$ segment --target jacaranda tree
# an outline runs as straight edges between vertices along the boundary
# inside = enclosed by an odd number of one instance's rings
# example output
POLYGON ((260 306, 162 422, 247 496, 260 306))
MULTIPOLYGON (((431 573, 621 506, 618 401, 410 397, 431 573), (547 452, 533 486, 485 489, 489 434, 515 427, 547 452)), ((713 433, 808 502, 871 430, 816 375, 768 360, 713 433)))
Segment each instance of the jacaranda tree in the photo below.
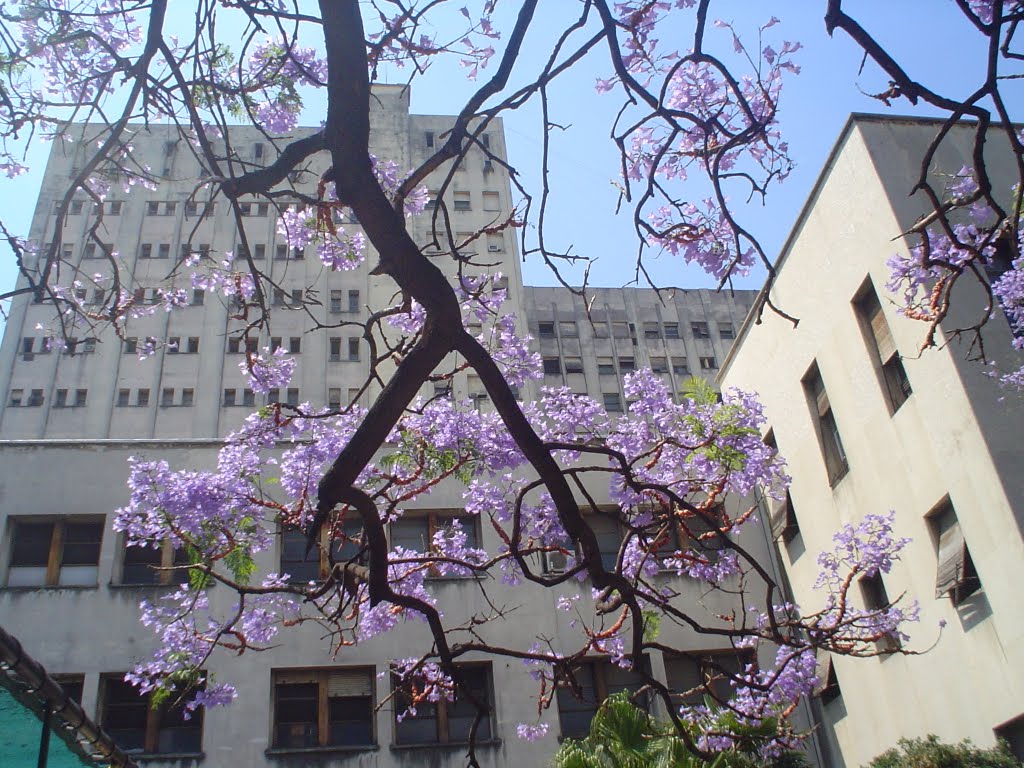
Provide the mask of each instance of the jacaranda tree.
MULTIPOLYGON (((916 616, 913 604, 859 611, 846 596, 857 577, 887 571, 906 542, 891 536, 891 518, 873 515, 837 533, 835 551, 822 555, 819 605, 788 605, 769 569, 737 542, 736 531, 756 519, 755 509, 738 501, 759 490, 779 498, 787 485, 783 461, 761 441, 762 412, 753 394, 727 391, 721 401, 699 388, 677 404, 658 377, 641 371, 626 378, 629 414, 613 417, 587 397, 556 389, 523 407, 512 389, 538 376, 538 360, 503 309, 500 282, 460 243, 443 201, 429 207, 423 181, 440 178, 440 202, 460 159, 472 150, 506 166, 480 138, 495 118, 534 103, 547 115, 550 85, 585 59, 598 72, 597 89, 620 106, 614 124, 591 126, 614 141, 622 162, 609 170, 637 233, 636 272, 642 280, 652 253, 698 263, 723 284, 760 264, 773 274, 767 255, 730 200, 766 195, 792 168, 775 116, 786 81, 799 74, 800 43, 787 42, 768 2, 745 24, 717 21, 711 0, 571 0, 575 13, 543 60, 525 60, 523 42, 549 21, 539 0, 519 0, 499 30, 497 0, 201 0, 173 3, 173 14, 190 13, 190 39, 170 34, 169 0, 13 0, 0 6, 0 130, 3 171, 18 176, 27 140, 74 140, 77 122, 100 128, 56 209, 53 240, 43 247, 3 229, 22 281, 0 299, 24 293, 55 305, 51 339, 124 337, 134 318, 184 305, 184 289, 139 285, 117 252, 101 240, 102 203, 112 183, 154 185, 160 179, 132 155, 133 124, 168 123, 206 171, 196 188, 231 207, 245 244, 242 198, 263 200, 278 212, 278 231, 292 248, 314 245, 325 270, 345 270, 371 259, 373 273, 394 282, 395 302, 372 309, 360 332, 374 350, 368 380, 381 386, 368 411, 353 403, 334 410, 276 404, 260 410, 226 441, 215 467, 180 472, 162 461, 135 461, 129 501, 116 520, 134 546, 170 541, 189 556, 190 584, 144 608, 142 620, 162 638, 161 651, 129 676, 144 690, 185 692, 195 707, 228 704, 235 694, 229 679, 207 680, 203 671, 212 654, 257 652, 300 623, 326 626, 336 651, 422 620, 432 639, 417 658, 394 661, 409 706, 453 696, 456 689, 477 707, 467 760, 488 706, 464 681, 456 662, 470 654, 521 661, 536 680, 538 708, 549 706, 557 688, 574 687, 573 664, 598 652, 635 671, 661 700, 689 748, 705 756, 734 744, 727 731, 690 736, 710 715, 702 704, 680 708, 641 662, 646 651, 667 648, 651 624, 673 622, 741 649, 771 648, 775 663, 722 673, 731 693, 718 702, 743 723, 774 719, 764 749, 791 744, 785 718, 816 683, 816 652, 869 655, 916 616), (425 163, 412 169, 371 154, 371 87, 381 70, 401 65, 410 82, 431 77, 433 60, 453 57, 479 85, 425 163), (429 574, 476 574, 485 594, 490 575, 525 591, 580 585, 559 607, 578 616, 575 647, 507 646, 478 628, 507 620, 499 606, 475 616, 442 616, 429 574), (475 549, 459 526, 437 532, 427 553, 389 546, 384 526, 442 483, 463 483, 466 508, 502 541, 497 550, 475 549), (331 560, 330 576, 322 583, 294 584, 284 574, 255 572, 254 556, 268 548, 283 526, 298 526, 331 560), (73 203, 84 196, 99 206, 91 241, 104 253, 104 267, 86 275, 64 258, 59 233, 73 203), (711 590, 757 596, 758 609, 709 618, 654 578, 664 568, 701 581, 711 590), (471 368, 495 407, 484 413, 445 395, 419 400, 423 385, 471 368), (243 160, 231 145, 231 124, 255 125, 274 148, 264 164, 243 160), (614 562, 603 561, 592 521, 609 515, 627 533, 614 562), (315 195, 298 194, 289 181, 311 158, 330 158, 315 195), (325 96, 319 130, 292 136, 304 104, 316 91, 325 96), (238 597, 228 616, 210 612, 206 591, 214 583, 238 597), (406 228, 411 216, 429 216, 432 243, 416 243, 406 228), (539 566, 544 553, 566 557, 565 571, 554 575, 539 566), (79 286, 104 288, 102 306, 85 305, 79 286), (608 489, 611 510, 587 491, 596 478, 608 489), (138 287, 159 291, 157 306, 137 302, 138 287), (428 246, 453 262, 443 269, 425 255, 428 246)), ((1024 10, 1016 0, 952 0, 963 14, 963 30, 988 48, 977 89, 965 99, 950 97, 911 74, 836 0, 801 10, 820 14, 830 35, 847 35, 891 84, 879 100, 928 104, 949 116, 907 187, 923 192, 933 209, 914 231, 910 259, 893 261, 892 289, 900 291, 907 314, 935 328, 946 318, 956 283, 972 279, 1024 331, 1024 269, 1020 241, 1020 189, 994 189, 982 150, 992 130, 1003 133, 1023 182, 1024 149, 1001 93, 1021 71, 1016 35, 1024 10), (954 121, 974 119, 974 161, 951 183, 932 176, 932 159, 954 121)), ((275 282, 244 249, 237 253, 189 252, 174 267, 197 287, 234 303, 239 339, 256 338, 272 317, 275 282)), ((492 222, 491 230, 517 233, 523 253, 560 269, 567 258, 544 245, 546 201, 559 182, 542 174, 544 189, 528 189, 512 174, 522 202, 510 220, 492 222)), ((257 393, 286 385, 296 362, 281 350, 256 350, 243 363, 257 393)), ((546 169, 553 121, 545 120, 538 137, 546 169)), ((981 341, 988 309, 973 327, 956 330, 981 341)), ((1000 371, 1008 386, 1024 386, 1024 371, 1000 371)), ((521 723, 523 739, 544 734, 543 724, 521 723)), ((765 293, 754 313, 779 312, 765 293)))

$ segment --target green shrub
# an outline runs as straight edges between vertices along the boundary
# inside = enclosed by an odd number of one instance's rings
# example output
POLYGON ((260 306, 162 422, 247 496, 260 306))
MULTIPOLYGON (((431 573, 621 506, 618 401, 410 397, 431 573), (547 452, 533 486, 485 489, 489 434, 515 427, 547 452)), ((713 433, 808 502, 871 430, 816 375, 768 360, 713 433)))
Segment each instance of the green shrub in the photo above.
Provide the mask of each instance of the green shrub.
POLYGON ((900 739, 897 747, 889 750, 874 758, 867 768, 1020 768, 1023 764, 1011 754, 1005 743, 989 749, 981 749, 973 745, 969 739, 956 744, 941 743, 936 736, 930 735, 925 738, 912 739, 900 739))

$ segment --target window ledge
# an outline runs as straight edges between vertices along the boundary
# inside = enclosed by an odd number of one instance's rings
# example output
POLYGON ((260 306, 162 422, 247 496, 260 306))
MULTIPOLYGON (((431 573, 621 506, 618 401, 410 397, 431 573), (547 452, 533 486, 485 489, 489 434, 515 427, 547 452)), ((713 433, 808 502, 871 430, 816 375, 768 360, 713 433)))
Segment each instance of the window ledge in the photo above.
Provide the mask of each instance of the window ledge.
POLYGON ((264 753, 267 757, 284 756, 313 755, 320 754, 347 753, 358 753, 376 751, 380 749, 379 745, 378 744, 366 745, 350 746, 338 745, 319 747, 274 747, 266 749, 264 753))
POLYGON ((0 586, 0 591, 5 592, 20 592, 41 591, 54 592, 63 590, 82 591, 99 589, 97 583, 92 585, 34 585, 14 586, 8 585, 0 586))
POLYGON ((107 584, 108 588, 115 590, 146 590, 159 589, 168 590, 180 587, 188 587, 188 581, 181 584, 138 583, 119 583, 111 582, 107 584))
MULTIPOLYGON (((422 749, 462 749, 468 746, 469 741, 459 741, 455 742, 438 743, 434 742, 410 744, 393 744, 389 747, 391 751, 404 751, 422 749)), ((502 741, 499 737, 485 740, 476 740, 475 747, 492 747, 501 745, 502 741)))
POLYGON ((178 752, 156 753, 135 753, 129 752, 128 754, 135 760, 140 762, 155 761, 188 760, 201 760, 205 758, 205 752, 178 752))

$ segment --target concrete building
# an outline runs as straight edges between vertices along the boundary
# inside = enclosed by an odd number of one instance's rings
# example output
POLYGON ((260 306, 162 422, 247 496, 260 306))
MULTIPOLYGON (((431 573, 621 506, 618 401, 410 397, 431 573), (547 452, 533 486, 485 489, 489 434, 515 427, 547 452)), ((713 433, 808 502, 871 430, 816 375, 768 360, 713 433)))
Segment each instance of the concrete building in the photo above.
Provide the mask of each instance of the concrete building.
MULTIPOLYGON (((136 128, 133 143, 140 161, 163 173, 155 192, 137 187, 124 196, 116 184, 105 205, 102 234, 143 288, 139 302, 153 301, 152 288, 178 287, 191 291, 189 307, 132 320, 123 340, 102 332, 95 341, 84 337, 63 352, 50 351, 43 339, 54 307, 15 299, 0 350, 0 530, 0 624, 11 629, 53 674, 80 685, 82 708, 127 749, 151 755, 158 765, 266 766, 275 765, 461 765, 468 714, 456 702, 397 724, 391 699, 388 661, 419 655, 428 644, 426 629, 411 624, 332 657, 330 640, 312 625, 290 630, 270 651, 210 659, 209 671, 238 686, 238 702, 185 721, 174 710, 156 712, 121 681, 124 671, 154 651, 154 636, 138 623, 138 603, 168 591, 168 579, 150 566, 174 563, 174 553, 128 549, 112 526, 113 510, 126 502, 127 457, 166 458, 174 467, 199 469, 213 464, 224 436, 267 399, 249 392, 238 366, 246 350, 231 305, 193 290, 187 274, 170 269, 175 253, 237 250, 242 239, 224 201, 192 196, 204 171, 165 127, 136 128), (137 351, 150 337, 160 342, 149 360, 139 360, 137 351)), ((567 292, 522 286, 516 242, 509 232, 488 234, 474 245, 507 276, 511 307, 535 334, 549 374, 543 384, 564 384, 623 408, 621 374, 648 363, 667 377, 677 392, 686 373, 714 374, 755 295, 682 291, 660 304, 652 292, 598 289, 590 325, 581 303, 567 292)), ((375 258, 351 272, 325 272, 313 252, 293 254, 276 237, 273 210, 264 200, 245 201, 247 248, 280 287, 270 299, 277 309, 257 346, 287 345, 300 362, 292 389, 274 394, 280 401, 340 404, 358 396, 368 370, 365 345, 344 322, 365 320, 370 308, 391 305, 393 286, 368 275, 375 258), (320 300, 301 311, 294 308, 307 296, 320 300), (330 328, 307 334, 313 320, 330 328)), ((544 765, 557 748, 557 737, 583 732, 599 697, 633 682, 605 659, 593 659, 581 672, 592 698, 582 704, 563 698, 542 716, 552 727, 548 738, 532 744, 516 739, 516 723, 534 721, 536 684, 517 662, 481 658, 469 670, 494 707, 479 756, 485 765, 544 765)), ((476 149, 454 176, 447 206, 459 241, 511 214, 508 173, 476 149)), ((374 153, 408 168, 425 158, 452 118, 410 115, 406 89, 379 87, 373 118, 374 153)), ((530 593, 496 583, 487 585, 490 599, 515 611, 511 619, 478 630, 524 648, 540 635, 565 644, 578 635, 555 602, 578 587, 530 593)), ((96 217, 86 203, 73 204, 60 241, 77 273, 61 280, 101 306, 104 298, 86 277, 111 268, 85 238, 96 217)), ((692 651, 691 657, 650 657, 651 672, 682 691, 705 678, 707 656, 725 651, 721 643, 677 627, 665 627, 664 641, 692 651)), ((78 143, 56 143, 52 152, 30 237, 41 244, 53 238, 54 206, 80 159, 78 143)), ((462 510, 461 487, 442 486, 390 531, 404 543, 462 510)), ((448 620, 488 609, 475 579, 444 579, 431 585, 448 620)), ((301 538, 283 536, 278 547, 258 558, 260 572, 299 570, 316 578, 320 564, 304 560, 301 538)), ((239 128, 228 136, 238 162, 265 164, 275 151, 256 131, 239 128)), ((665 575, 706 622, 726 607, 706 597, 698 583, 665 575)), ((287 183, 311 196, 326 160, 317 156, 287 183)), ((485 401, 478 381, 459 373, 453 394, 485 401)), ((495 532, 470 520, 466 526, 484 547, 499 547, 495 532)), ((499 121, 482 137, 499 157, 506 153, 499 121)), ((751 530, 747 550, 768 554, 768 538, 751 530)), ((411 224, 417 242, 429 243, 426 217, 411 224)), ((210 601, 230 611, 229 596, 214 588, 210 601)))
MULTIPOLYGON (((860 766, 901 738, 935 734, 946 742, 968 738, 986 747, 1003 735, 1021 755, 1024 744, 1024 619, 1018 591, 1024 580, 1024 402, 1001 391, 982 365, 967 360, 967 346, 948 335, 950 329, 972 325, 982 307, 982 291, 964 279, 937 340, 941 348, 920 352, 926 325, 902 316, 885 287, 890 275, 885 260, 908 247, 906 233, 926 209, 921 196, 907 197, 925 148, 941 124, 928 120, 857 116, 844 129, 777 261, 778 278, 770 290, 775 304, 801 320, 798 327, 768 311, 757 326, 748 318, 721 370, 721 383, 759 392, 771 426, 768 436, 786 458, 793 479, 788 501, 768 512, 798 604, 821 604, 812 587, 817 574, 816 552, 829 549, 834 531, 871 513, 895 512, 895 535, 913 539, 888 575, 861 581, 852 592, 863 608, 878 607, 897 597, 920 602, 920 620, 906 649, 923 655, 884 654, 869 660, 838 658, 822 661, 823 688, 819 702, 831 766, 860 766)), ((961 125, 943 143, 932 170, 937 174, 956 174, 969 160, 973 128, 961 125)), ((1010 328, 998 311, 985 329, 985 351, 1007 371, 1021 365, 1021 356, 1011 349, 1010 328)), ((997 159, 1010 155, 1001 136, 986 142, 996 190, 1010 192, 1012 170, 997 159)))

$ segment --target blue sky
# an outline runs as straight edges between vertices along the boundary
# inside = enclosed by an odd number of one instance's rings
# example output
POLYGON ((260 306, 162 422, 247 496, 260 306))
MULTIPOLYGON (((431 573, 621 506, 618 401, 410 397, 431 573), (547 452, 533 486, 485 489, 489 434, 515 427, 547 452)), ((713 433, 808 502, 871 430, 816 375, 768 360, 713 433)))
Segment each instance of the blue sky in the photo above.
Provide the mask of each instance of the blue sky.
MULTIPOLYGON (((885 90, 888 81, 869 65, 860 74, 861 55, 842 32, 829 39, 822 20, 824 0, 731 0, 714 5, 712 14, 734 23, 746 42, 755 44, 757 27, 773 15, 782 21, 770 31, 770 41, 799 40, 805 48, 795 58, 802 68, 801 75, 788 78, 780 104, 780 125, 797 167, 783 186, 776 186, 764 206, 759 203, 739 208, 738 219, 758 236, 770 257, 775 257, 849 113, 857 111, 903 114, 935 114, 900 101, 890 109, 865 94, 885 90)), ((551 119, 567 128, 552 136, 552 206, 545 234, 550 248, 598 258, 591 275, 591 285, 621 286, 633 280, 636 245, 629 211, 615 216, 617 156, 608 134, 621 99, 594 91, 595 80, 611 73, 605 57, 597 50, 551 88, 551 119)), ((982 76, 983 56, 978 36, 961 18, 953 0, 847 0, 848 11, 893 52, 911 75, 948 94, 962 97, 975 89, 982 76)), ((416 113, 443 114, 456 112, 479 84, 467 81, 463 70, 453 61, 434 65, 412 85, 412 109, 416 113)), ((538 189, 540 148, 539 111, 534 107, 504 117, 510 161, 520 170, 527 186, 538 189)), ((48 147, 38 142, 27 158, 31 173, 12 181, 5 180, 3 220, 14 233, 27 231, 48 147)), ((522 82, 547 58, 552 36, 576 3, 561 0, 541 3, 541 23, 529 38, 512 80, 522 82)), ((706 288, 716 282, 700 270, 667 256, 658 258, 651 252, 649 264, 660 284, 706 288)), ((554 279, 544 265, 530 261, 524 265, 524 279, 531 284, 552 284, 554 279)), ((678 48, 686 48, 689 26, 660 31, 664 46, 679 36, 678 48)), ((322 118, 322 101, 309 99, 302 121, 316 125, 322 118)), ((708 38, 724 52, 732 50, 728 31, 711 29, 708 38)), ((15 278, 12 263, 0 263, 0 286, 9 287, 15 278)), ((760 287, 764 272, 758 270, 736 283, 737 287, 760 287)), ((405 72, 386 73, 391 82, 398 82, 405 72)), ((186 35, 189 17, 177 19, 186 35)), ((517 9, 503 3, 506 14, 517 9)))

